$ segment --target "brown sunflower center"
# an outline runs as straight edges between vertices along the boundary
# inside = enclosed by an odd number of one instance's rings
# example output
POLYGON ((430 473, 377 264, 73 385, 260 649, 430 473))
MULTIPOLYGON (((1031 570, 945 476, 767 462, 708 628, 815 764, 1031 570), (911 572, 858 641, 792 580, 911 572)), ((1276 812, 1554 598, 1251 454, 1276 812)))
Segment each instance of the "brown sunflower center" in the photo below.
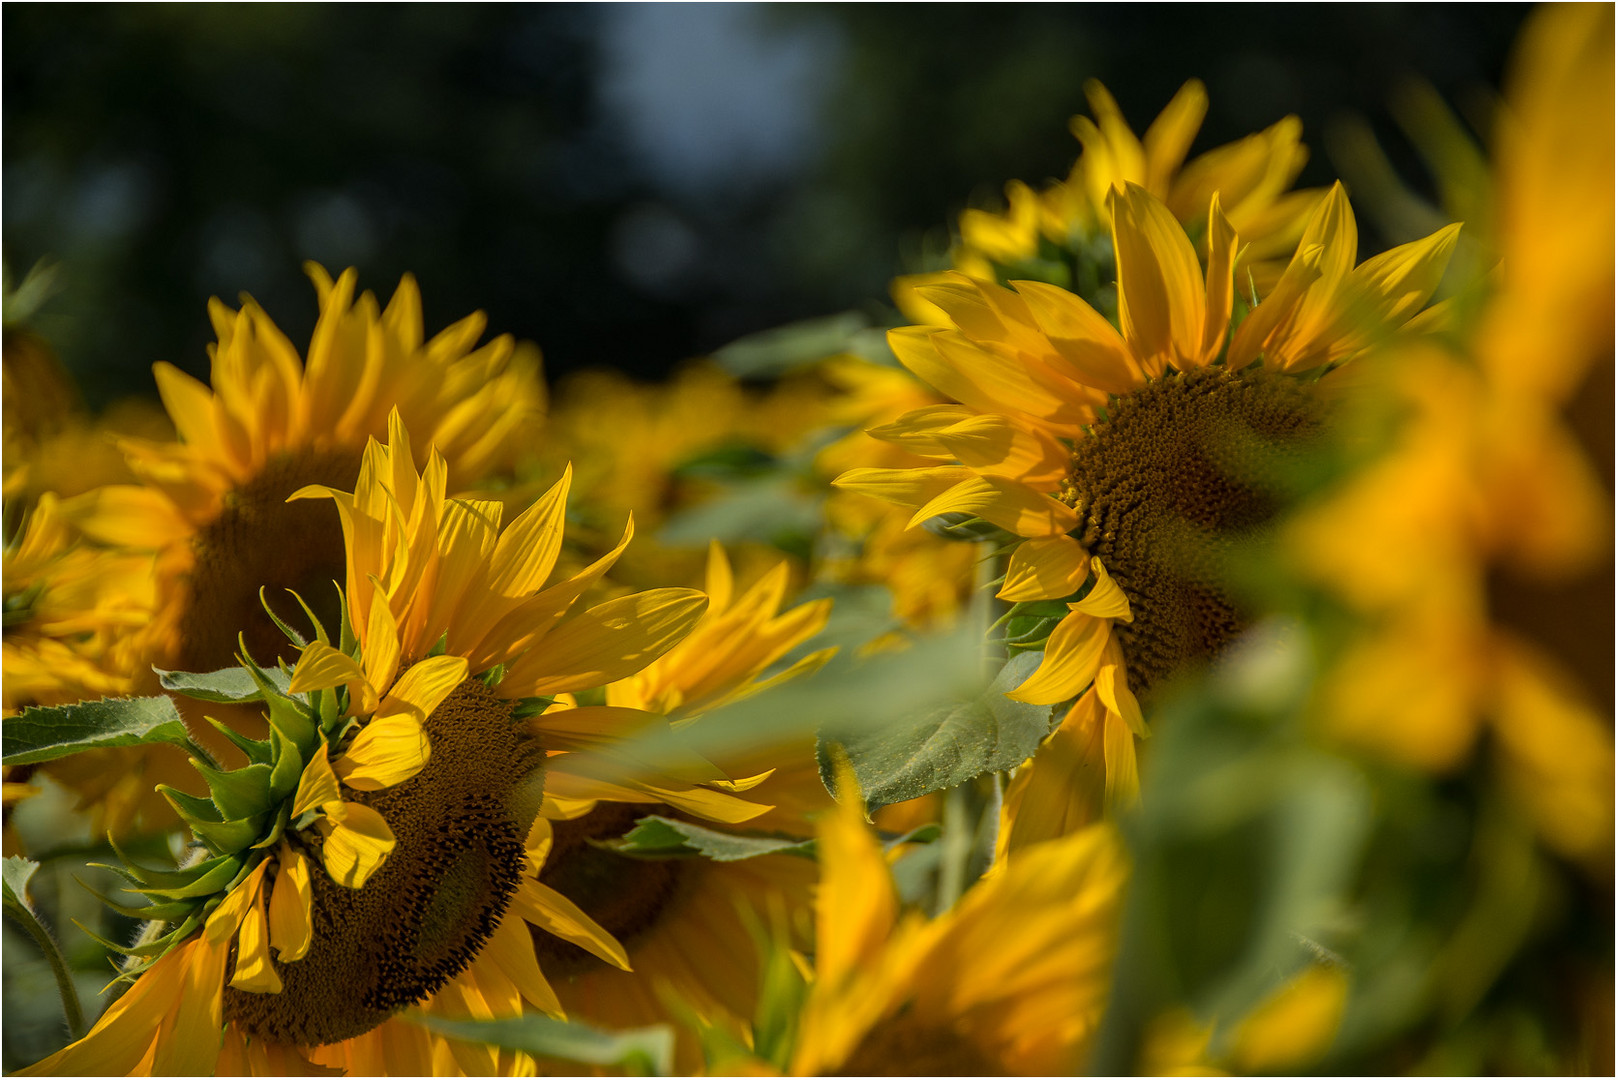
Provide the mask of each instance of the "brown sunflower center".
POLYGON ((251 655, 261 664, 297 657, 260 604, 259 589, 263 585, 267 602, 286 623, 307 630, 307 619, 286 590, 296 590, 330 629, 337 625, 338 603, 332 583, 346 579, 345 547, 337 510, 326 500, 285 501, 292 493, 309 484, 324 484, 349 491, 356 480, 361 454, 357 451, 307 452, 286 453, 268 462, 252 480, 227 494, 223 511, 193 538, 194 565, 189 577, 189 602, 181 617, 179 670, 206 671, 235 665, 237 633, 243 633, 251 655))
POLYGON ((305 1046, 326 1044, 365 1033, 399 1010, 435 992, 469 965, 507 911, 524 867, 524 840, 540 804, 543 751, 511 716, 511 706, 490 693, 478 679, 468 679, 434 711, 425 724, 432 755, 426 767, 411 780, 371 794, 344 789, 344 799, 369 805, 381 813, 396 837, 396 846, 378 871, 357 891, 337 885, 317 866, 311 874, 313 933, 309 954, 294 963, 274 962, 284 988, 278 995, 225 990, 225 1015, 253 1037, 305 1046))
POLYGON ((1188 663, 1213 658, 1244 626, 1230 591, 1234 558, 1263 537, 1324 419, 1321 404, 1303 383, 1289 376, 1257 370, 1238 374, 1215 368, 1169 374, 1114 402, 1107 417, 1076 443, 1064 498, 1078 511, 1082 525, 1073 533, 1106 567, 1130 600, 1134 622, 1115 624, 1134 689, 1143 693, 1188 663))
MULTIPOLYGON (((621 855, 591 843, 622 837, 641 817, 670 813, 666 806, 604 803, 576 820, 553 822, 553 845, 540 875, 541 882, 560 892, 626 946, 657 921, 678 894, 685 860, 640 858, 621 855)), ((548 976, 566 978, 606 966, 604 962, 577 946, 536 929, 533 938, 541 966, 548 976)))

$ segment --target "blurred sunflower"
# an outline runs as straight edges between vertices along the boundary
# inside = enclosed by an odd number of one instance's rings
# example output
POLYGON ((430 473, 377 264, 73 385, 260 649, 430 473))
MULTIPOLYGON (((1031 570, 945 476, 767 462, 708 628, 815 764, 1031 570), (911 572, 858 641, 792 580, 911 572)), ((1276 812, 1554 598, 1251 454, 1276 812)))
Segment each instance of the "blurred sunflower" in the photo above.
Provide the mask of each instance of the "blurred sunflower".
POLYGON ((1109 826, 1099 825, 1033 849, 1021 863, 974 886, 955 907, 931 920, 917 911, 901 912, 892 872, 877 840, 862 820, 857 799, 823 815, 817 829, 821 882, 816 895, 814 962, 806 997, 789 1030, 795 1035, 763 1061, 737 1046, 711 1063, 716 1071, 758 1074, 779 1070, 789 1075, 1068 1075, 1080 1070, 1105 1008, 1127 868, 1121 845, 1109 826))
MULTIPOLYGON (((625 946, 630 967, 618 969, 583 950, 551 938, 535 943, 542 963, 568 1013, 616 1029, 675 1020, 671 998, 713 1022, 737 1026, 755 1010, 760 981, 746 912, 772 910, 807 914, 815 866, 802 856, 775 853, 727 862, 704 857, 639 857, 611 849, 642 817, 670 815, 672 807, 600 781, 551 785, 536 835, 548 831, 551 845, 538 879, 575 903, 625 946)), ((687 638, 643 669, 606 687, 608 708, 659 713, 700 740, 700 714, 814 670, 834 651, 816 651, 766 677, 782 658, 823 629, 832 602, 817 600, 782 611, 791 568, 784 560, 745 590, 738 590, 726 552, 716 543, 710 546, 706 585, 710 606, 687 638)), ((759 814, 745 823, 751 833, 806 840, 813 834, 808 816, 829 806, 810 740, 789 746, 723 747, 710 755, 726 774, 750 778, 733 786, 758 805, 759 814)), ((676 1046, 679 1071, 695 1070, 701 1061, 696 1043, 684 1038, 676 1046)), ((560 705, 547 716, 564 723, 568 712, 560 705)))
MULTIPOLYGON (((1131 798, 1135 787, 1134 738, 1147 734, 1137 697, 1216 653, 1241 630, 1245 619, 1230 585, 1234 561, 1268 539, 1290 479, 1288 467, 1319 438, 1328 417, 1334 370, 1417 314, 1438 285, 1459 225, 1354 266, 1358 231, 1340 184, 1312 212, 1297 252, 1270 296, 1238 305, 1232 277, 1238 245, 1217 193, 1210 199, 1206 273, 1183 227, 1159 200, 1132 183, 1112 198, 1120 332, 1081 297, 1044 283, 1019 281, 1010 289, 959 274, 917 291, 950 319, 950 326, 909 326, 889 333, 894 352, 913 373, 958 403, 921 409, 871 432, 929 458, 956 463, 913 469, 860 469, 844 475, 836 484, 916 509, 911 526, 945 513, 974 515, 1018 538, 999 595, 1035 622, 1016 639, 1023 649, 1044 638, 1044 662, 1011 697, 1040 705, 1076 701, 1054 739, 1071 739, 1054 791, 1098 790, 1075 772, 1087 761, 1111 800, 1131 798)), ((1056 834, 1087 816, 1071 805, 1063 814, 1029 821, 1013 845, 1056 834)), ((1006 802, 1015 835, 1017 805, 1036 781, 1029 775, 1006 802)))
POLYGON ((633 594, 577 613, 576 602, 621 550, 547 587, 562 541, 568 477, 502 530, 499 502, 446 499, 447 461, 434 449, 420 474, 396 411, 387 446, 367 446, 354 494, 311 485, 294 496, 335 500, 346 540, 345 630, 335 644, 322 633, 304 645, 285 683, 243 659, 269 714, 267 742, 226 732, 250 764, 231 773, 198 764, 212 795, 207 800, 164 789, 205 850, 177 872, 128 866, 126 878, 155 903, 125 910, 153 921, 134 950, 147 964, 86 1037, 33 1067, 31 1072, 198 1073, 341 1069, 353 1074, 520 1071, 534 1067, 524 1056, 439 1038, 395 1015, 417 1003, 428 1013, 458 1019, 519 1015, 526 1004, 558 1016, 563 1010, 535 958, 551 933, 617 966, 628 966, 622 945, 540 877, 554 843, 541 803, 582 790, 630 791, 701 818, 734 823, 765 811, 725 789, 741 787, 699 758, 668 767, 613 753, 616 736, 664 724, 662 717, 623 707, 589 706, 545 713, 554 696, 598 686, 638 672, 694 629, 708 602, 694 590, 669 589, 633 594))
MULTIPOLYGON (((1078 252, 1085 259, 1109 262, 1104 252, 1091 250, 1110 232, 1109 199, 1129 183, 1143 188, 1168 208, 1207 252, 1212 238, 1202 231, 1209 199, 1218 191, 1231 225, 1246 243, 1238 258, 1239 279, 1251 279, 1261 295, 1268 293, 1302 235, 1305 222, 1323 194, 1317 189, 1289 191, 1309 154, 1300 141, 1302 123, 1293 115, 1256 134, 1211 150, 1186 163, 1186 155, 1208 109, 1207 91, 1199 80, 1188 80, 1140 139, 1130 129, 1112 95, 1094 79, 1084 87, 1095 119, 1075 115, 1069 125, 1083 147, 1067 178, 1038 192, 1018 180, 1006 185, 1006 211, 967 210, 959 218, 959 241, 951 253, 954 268, 975 278, 994 281, 1026 277, 1045 279, 1054 268, 1058 283, 1088 295, 1087 282, 1095 272, 1083 267, 1061 269, 1062 252, 1078 252)), ((932 322, 938 313, 913 287, 937 280, 935 275, 915 275, 895 287, 903 311, 918 322, 932 322)))
POLYGON ((126 439, 123 446, 140 484, 105 486, 63 503, 64 516, 91 538, 110 547, 158 552, 158 597, 146 641, 151 662, 172 670, 207 671, 231 665, 238 631, 254 655, 269 660, 288 655, 286 643, 258 598, 261 586, 280 619, 303 618, 283 590, 297 589, 331 619, 329 581, 342 577, 343 545, 329 514, 306 504, 287 504, 287 496, 308 483, 346 484, 355 473, 368 437, 386 435, 387 416, 394 408, 446 458, 452 488, 465 485, 512 461, 522 429, 539 419, 544 399, 536 349, 502 336, 474 350, 486 322, 478 312, 424 341, 420 296, 414 280, 406 275, 384 311, 368 291, 355 298, 356 273, 350 269, 334 282, 320 266, 307 265, 322 307, 305 363, 264 311, 248 298, 237 312, 214 299, 208 308, 219 343, 210 347, 212 388, 164 362, 154 367, 158 389, 180 435, 178 444, 126 439))
POLYGON ((1570 5, 1544 8, 1526 24, 1512 66, 1493 153, 1492 228, 1482 239, 1496 273, 1457 297, 1441 329, 1365 372, 1398 408, 1390 447, 1295 522, 1291 546, 1306 570, 1360 617, 1361 628, 1325 678, 1320 701, 1328 727, 1338 737, 1422 769, 1451 772, 1469 759, 1482 731, 1491 731, 1506 785, 1526 807, 1549 847, 1608 876, 1612 868, 1613 270, 1613 19, 1610 7, 1570 5))
MULTIPOLYGON (((711 454, 766 458, 787 453, 808 432, 822 424, 828 390, 813 376, 789 377, 767 389, 747 385, 711 362, 685 364, 664 383, 646 384, 606 370, 573 374, 561 383, 546 428, 544 444, 535 448, 545 465, 557 469, 564 460, 574 463, 580 517, 576 540, 587 559, 612 546, 616 522, 631 511, 653 533, 673 515, 713 498, 720 485, 686 466, 711 454)), ((664 544, 653 538, 621 560, 613 576, 624 585, 702 581, 705 549, 664 544)), ((747 571, 760 572, 775 561, 778 553, 763 544, 739 545, 734 553, 747 571)))
MULTIPOLYGON (((129 693, 140 661, 136 630, 147 622, 154 602, 153 555, 102 550, 79 543, 72 529, 61 520, 57 496, 48 492, 39 496, 4 552, 4 641, 0 648, 0 704, 8 717, 29 706, 56 705, 129 693)), ((95 751, 51 764, 50 771, 73 787, 93 813, 94 834, 168 822, 173 817, 153 790, 156 781, 181 782, 188 771, 182 756, 172 747, 150 747, 145 754, 124 756, 115 751, 95 751)))

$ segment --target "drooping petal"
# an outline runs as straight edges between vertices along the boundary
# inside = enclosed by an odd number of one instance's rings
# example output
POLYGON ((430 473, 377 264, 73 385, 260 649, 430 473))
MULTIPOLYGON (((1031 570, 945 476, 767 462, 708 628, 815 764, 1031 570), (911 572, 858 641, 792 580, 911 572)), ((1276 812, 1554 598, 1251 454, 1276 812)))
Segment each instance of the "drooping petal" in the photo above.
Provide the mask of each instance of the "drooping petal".
POLYGON ((1110 620, 1096 618, 1075 609, 1059 623, 1048 639, 1042 664, 1027 681, 1006 696, 1032 704, 1055 704, 1073 697, 1093 681, 1100 664, 1104 646, 1111 635, 1110 620))
POLYGON ((1095 576, 1095 583, 1083 599, 1071 605, 1073 610, 1080 611, 1098 618, 1115 619, 1132 623, 1133 617, 1127 597, 1111 577, 1098 557, 1091 557, 1090 568, 1095 576))
POLYGON ((919 469, 897 469, 861 468, 849 470, 832 482, 836 487, 906 507, 920 506, 975 475, 965 466, 949 465, 919 469))
POLYGON ((230 986, 251 993, 281 993, 282 982, 271 960, 268 926, 262 889, 255 889, 253 900, 242 922, 236 941, 236 962, 230 986))
POLYGON ((302 853, 283 841, 277 852, 278 872, 274 882, 268 911, 270 943, 283 962, 297 961, 307 955, 312 939, 312 902, 309 861, 302 853))
POLYGON ((313 754, 303 770, 295 797, 291 815, 294 820, 308 811, 340 799, 340 789, 328 757, 328 747, 323 743, 313 754))
POLYGON ((335 647, 317 641, 306 644, 293 672, 290 689, 296 693, 346 686, 349 692, 349 714, 362 715, 375 711, 378 701, 376 693, 367 680, 361 665, 335 647))
POLYGON ((1012 553, 1004 584, 997 594, 1000 598, 1015 602, 1066 597, 1078 589, 1089 575, 1089 556, 1077 539, 1064 535, 1026 541, 1012 553))
POLYGON ((369 807, 355 803, 342 803, 337 806, 327 804, 328 819, 331 823, 322 851, 326 869, 330 877, 339 884, 349 888, 360 889, 372 874, 380 867, 395 846, 395 837, 380 813, 369 807))

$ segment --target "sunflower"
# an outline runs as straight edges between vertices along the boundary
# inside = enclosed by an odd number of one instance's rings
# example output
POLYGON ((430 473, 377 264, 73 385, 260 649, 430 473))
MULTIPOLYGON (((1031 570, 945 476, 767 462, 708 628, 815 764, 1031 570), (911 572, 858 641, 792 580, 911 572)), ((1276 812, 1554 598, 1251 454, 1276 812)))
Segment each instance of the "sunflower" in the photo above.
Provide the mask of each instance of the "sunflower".
MULTIPOLYGON (((1069 126, 1083 147, 1067 178, 1038 192, 1018 180, 1006 185, 1006 211, 966 210, 959 220, 959 240, 951 255, 955 269, 980 279, 1002 281, 1009 277, 1041 277, 1068 252, 1083 260, 1096 256, 1095 243, 1108 234, 1110 194, 1134 183, 1150 193, 1207 246, 1212 238, 1201 232, 1210 196, 1220 193, 1231 224, 1246 242, 1240 268, 1243 281, 1249 269, 1260 293, 1267 293, 1301 236, 1305 222, 1323 194, 1318 189, 1288 191, 1309 156, 1300 141, 1302 124, 1292 115, 1256 134, 1211 150, 1186 163, 1185 157, 1208 109, 1207 91, 1199 80, 1187 81, 1140 139, 1131 131, 1112 95, 1094 79, 1084 86, 1094 118, 1075 116, 1069 126)), ((901 279, 895 289, 903 311, 920 322, 938 314, 912 286, 937 280, 933 274, 901 279)), ((1061 282, 1084 292, 1082 280, 1061 282)))
MULTIPOLYGON (((815 900, 815 944, 812 977, 785 1060, 788 1075, 1065 1075, 1080 1069, 1102 1017, 1109 987, 1120 906, 1127 874, 1122 846, 1109 826, 1099 825, 1032 849, 1022 863, 977 885, 951 910, 930 920, 917 911, 901 912, 893 876, 881 848, 853 803, 824 814, 817 829, 822 878, 815 900)), ((714 1063, 726 1071, 760 1072, 763 1062, 742 1058, 714 1063)))
POLYGON ((393 408, 446 458, 452 488, 476 481, 512 460, 518 435, 538 418, 544 402, 536 352, 505 335, 474 349, 486 322, 478 312, 424 341, 420 295, 414 280, 406 275, 384 311, 368 291, 355 298, 356 273, 349 269, 334 282, 321 267, 307 264, 322 308, 305 361, 260 307, 247 298, 238 312, 213 299, 208 309, 219 342, 210 348, 212 387, 163 362, 154 366, 158 389, 179 434, 178 443, 125 440, 124 450, 141 483, 101 487, 64 503, 64 515, 91 538, 112 548, 158 552, 158 597, 146 640, 150 662, 175 670, 204 671, 231 666, 238 631, 253 654, 268 661, 291 654, 258 594, 264 586, 275 615, 286 621, 304 617, 283 590, 296 589, 330 619, 328 581, 342 576, 343 544, 329 515, 307 504, 287 504, 287 495, 310 483, 346 484, 355 473, 368 437, 385 435, 393 408))
POLYGON ((1486 731, 1505 786, 1528 811, 1549 847, 1610 881, 1613 827, 1612 647, 1613 87, 1612 11, 1570 4, 1545 8, 1527 23, 1512 66, 1493 155, 1492 230, 1483 243, 1497 271, 1458 299, 1443 332, 1401 350, 1369 373, 1400 410, 1390 447, 1294 522, 1290 545, 1304 569, 1357 617, 1360 629, 1323 679, 1319 706, 1330 732, 1344 741, 1425 771, 1449 773, 1467 766, 1486 731))
MULTIPOLYGON (((667 1001, 671 996, 714 1023, 738 1024, 753 1013, 760 988, 747 912, 777 909, 807 915, 815 864, 796 854, 768 854, 730 862, 701 857, 647 858, 617 853, 609 847, 645 817, 669 815, 671 807, 598 781, 553 793, 546 806, 552 845, 539 877, 614 935, 626 948, 630 968, 617 968, 582 950, 555 941, 542 948, 542 963, 568 1013, 618 1029, 675 1020, 667 1001)), ((638 673, 607 685, 608 708, 644 710, 669 717, 700 744, 701 714, 816 669, 834 650, 815 651, 775 672, 782 659, 824 627, 832 602, 822 599, 781 611, 791 570, 785 559, 745 590, 738 589, 724 549, 710 545, 706 585, 710 606, 687 638, 638 673)), ((766 811, 746 822, 748 833, 806 840, 813 834, 807 818, 831 804, 818 775, 812 743, 782 747, 770 745, 710 755, 727 774, 751 778, 737 784, 766 811)), ((687 1072, 701 1063, 696 1043, 683 1039, 677 1044, 677 1067, 687 1072)), ((562 723, 568 713, 560 707, 550 715, 562 723)))
POLYGON ((199 841, 195 859, 173 872, 128 865, 124 874, 154 904, 125 910, 152 921, 135 947, 134 983, 83 1039, 33 1067, 32 1072, 202 1072, 337 1068, 352 1073, 492 1072, 533 1069, 526 1057, 437 1037, 397 1015, 410 1007, 454 1019, 519 1015, 526 1005, 559 1016, 563 1010, 536 960, 551 934, 620 967, 628 963, 623 947, 595 921, 539 878, 555 842, 541 804, 570 801, 579 790, 622 790, 708 820, 739 822, 767 810, 725 789, 744 788, 702 760, 644 761, 617 750, 621 735, 655 728, 663 718, 623 707, 592 706, 545 712, 555 697, 632 676, 693 630, 708 601, 694 590, 666 589, 626 596, 580 612, 576 604, 631 538, 594 565, 546 586, 562 542, 568 477, 502 530, 499 502, 446 499, 447 461, 434 449, 418 474, 408 435, 394 412, 387 445, 368 444, 353 494, 320 485, 301 488, 294 497, 334 500, 347 543, 342 636, 304 641, 288 676, 258 667, 247 649, 240 658, 267 711, 270 739, 254 741, 220 726, 250 764, 230 772, 199 764, 211 792, 206 800, 163 789, 199 841))
MULTIPOLYGON (((1318 202, 1293 259, 1263 302, 1238 302, 1232 279, 1239 243, 1216 194, 1210 199, 1206 272, 1181 224, 1158 199, 1132 183, 1113 196, 1111 216, 1120 330, 1078 296, 1042 282, 1014 282, 1012 289, 959 274, 918 290, 951 324, 900 328, 888 339, 908 369, 959 404, 923 408, 871 433, 946 464, 905 470, 855 469, 836 483, 913 508, 912 527, 944 513, 975 515, 1017 539, 999 594, 1025 623, 1014 642, 1023 649, 1045 639, 1043 663, 1011 696, 1038 705, 1076 700, 1057 734, 1069 770, 1104 759, 1105 792, 1114 800, 1130 798, 1135 787, 1134 738, 1147 734, 1138 700, 1192 664, 1213 658, 1245 623, 1229 584, 1234 562, 1270 533, 1288 478, 1288 464, 1313 444, 1327 420, 1333 371, 1416 315, 1436 288, 1459 229, 1456 225, 1354 267, 1358 233, 1341 185, 1318 202)), ((1063 815, 1071 824, 1088 816, 1071 806, 1063 815)), ((1077 776, 1067 775, 1054 788, 1067 791, 1077 776)))

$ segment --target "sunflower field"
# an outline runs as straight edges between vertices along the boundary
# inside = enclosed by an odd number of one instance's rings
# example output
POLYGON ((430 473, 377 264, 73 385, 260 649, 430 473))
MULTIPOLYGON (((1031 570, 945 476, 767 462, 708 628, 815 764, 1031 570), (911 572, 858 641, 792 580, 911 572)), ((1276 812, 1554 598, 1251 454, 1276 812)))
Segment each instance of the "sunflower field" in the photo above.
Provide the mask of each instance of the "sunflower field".
POLYGON ((1592 4, 1481 12, 1210 7, 1210 14, 750 6, 387 7, 7 8, 4 323, 4 1070, 19 1075, 845 1075, 1612 1074, 1614 1069, 1614 8, 1592 4), (1325 125, 1288 56, 1331 56, 1342 41, 1498 41, 1496 85, 1401 81, 1387 126, 1350 111, 1325 125), (1152 19, 1267 20, 1281 27, 1203 82, 1190 30, 1147 62, 1108 61, 1106 42, 1152 33, 1152 19), (706 89, 715 38, 758 16, 778 47, 748 60, 756 94, 706 89), (669 186, 649 187, 582 117, 624 120, 669 186), (834 68, 852 81, 816 115, 767 111, 783 86, 818 87, 834 68), (947 184, 999 162, 1033 171, 972 193, 947 184), (648 73, 683 49, 687 112, 648 73), (909 175, 924 145, 967 172, 909 175), (914 201, 932 229, 882 231, 914 201), (165 95, 188 79, 201 106, 184 113, 165 95), (618 73, 583 103, 588 64, 618 73), (213 297, 173 317, 159 296, 213 297))

